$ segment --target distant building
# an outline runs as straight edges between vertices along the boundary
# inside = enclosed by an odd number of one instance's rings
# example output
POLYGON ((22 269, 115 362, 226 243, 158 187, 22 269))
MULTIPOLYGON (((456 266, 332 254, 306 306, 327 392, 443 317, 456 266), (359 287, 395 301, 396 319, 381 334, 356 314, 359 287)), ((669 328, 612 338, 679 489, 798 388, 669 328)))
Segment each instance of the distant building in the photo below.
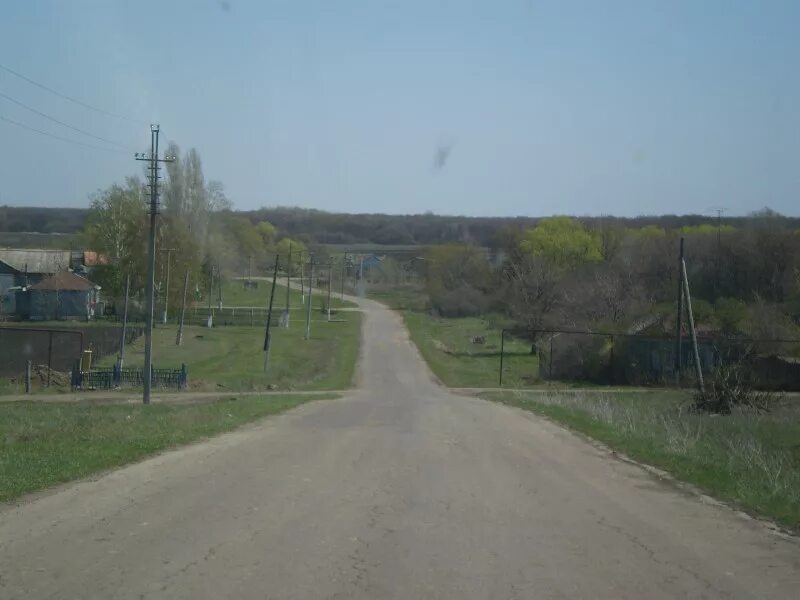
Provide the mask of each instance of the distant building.
POLYGON ((99 295, 100 287, 84 277, 68 271, 61 271, 56 274, 28 287, 26 291, 17 293, 16 309, 19 316, 33 320, 76 319, 89 320, 93 318, 99 295))
POLYGON ((55 273, 75 267, 80 262, 82 253, 74 253, 68 250, 20 249, 0 249, 0 294, 4 293, 11 287, 23 287, 34 284, 55 273))

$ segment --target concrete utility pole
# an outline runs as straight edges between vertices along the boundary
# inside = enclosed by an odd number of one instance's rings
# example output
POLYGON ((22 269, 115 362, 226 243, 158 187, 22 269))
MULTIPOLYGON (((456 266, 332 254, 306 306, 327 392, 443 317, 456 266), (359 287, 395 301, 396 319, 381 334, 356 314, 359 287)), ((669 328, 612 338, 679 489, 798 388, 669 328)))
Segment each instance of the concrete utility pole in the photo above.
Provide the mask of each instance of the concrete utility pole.
POLYGON ((268 367, 271 345, 271 330, 270 332, 274 297, 277 277, 277 273, 279 265, 279 255, 276 255, 275 263, 273 273, 272 285, 270 295, 266 325, 264 345, 265 358, 264 363, 264 371, 266 371, 268 367))
POLYGON ((158 205, 158 198, 159 162, 173 162, 176 158, 168 156, 159 160, 158 153, 159 124, 151 124, 151 150, 149 155, 137 153, 135 156, 136 160, 149 161, 150 203, 150 220, 148 246, 148 270, 146 284, 146 313, 145 346, 143 404, 150 404, 152 380, 152 335, 154 307, 155 252, 156 248, 155 239, 157 223, 158 205))
POLYGON ((123 367, 125 343, 126 339, 129 298, 130 282, 130 274, 128 274, 126 280, 125 296, 123 321, 120 344, 120 349, 118 361, 118 369, 123 367))
POLYGON ((290 286, 291 270, 292 246, 290 241, 289 243, 289 249, 287 261, 286 290, 285 320, 285 327, 289 329, 290 315, 290 286))
POLYGON ((180 346, 182 342, 185 314, 187 293, 189 280, 189 270, 187 269, 185 276, 183 290, 182 301, 179 325, 176 338, 176 345, 180 346))
MULTIPOLYGON (((306 329, 304 339, 310 339, 311 323, 311 314, 312 296, 312 292, 311 285, 309 285, 308 293, 308 301, 306 305, 306 329)), ((309 284, 310 284, 313 279, 314 265, 314 259, 313 255, 310 256, 309 277, 309 284)))
POLYGON ((164 249, 167 253, 166 280, 164 303, 164 307, 162 319, 162 324, 167 324, 168 316, 168 302, 169 288, 170 270, 170 266, 171 252, 178 249, 172 248, 164 249))

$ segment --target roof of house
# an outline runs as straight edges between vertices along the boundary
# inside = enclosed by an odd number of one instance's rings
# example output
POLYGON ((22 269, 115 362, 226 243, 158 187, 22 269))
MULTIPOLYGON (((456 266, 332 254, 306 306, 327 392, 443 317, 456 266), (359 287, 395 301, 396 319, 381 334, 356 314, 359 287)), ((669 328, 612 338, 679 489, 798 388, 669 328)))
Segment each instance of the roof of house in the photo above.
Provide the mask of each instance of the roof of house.
POLYGON ((28 288, 32 290, 51 291, 87 291, 100 287, 87 279, 69 271, 60 271, 54 275, 46 278, 39 282, 30 286, 28 288))
POLYGON ((18 249, 0 249, 0 260, 7 265, 20 273, 43 274, 51 274, 69 268, 71 254, 69 250, 18 249))

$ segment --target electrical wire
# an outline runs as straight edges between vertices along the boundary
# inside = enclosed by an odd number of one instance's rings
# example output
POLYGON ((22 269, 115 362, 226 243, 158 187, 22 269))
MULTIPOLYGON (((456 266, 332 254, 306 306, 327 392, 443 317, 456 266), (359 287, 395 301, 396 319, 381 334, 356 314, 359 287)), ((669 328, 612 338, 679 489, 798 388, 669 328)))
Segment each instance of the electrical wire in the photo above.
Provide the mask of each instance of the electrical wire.
POLYGON ((105 115, 140 125, 148 125, 142 121, 105 110, 84 102, 55 90, 5 66, 0 63, 0 69, 5 71, 39 88, 82 107, 105 115))
POLYGON ((27 105, 1 92, 0 93, 0 98, 3 98, 25 109, 62 126, 92 138, 118 147, 122 149, 131 150, 132 148, 128 147, 121 143, 98 136, 59 120, 53 117, 27 105))
POLYGON ((102 147, 63 137, 32 127, 0 115, 0 120, 7 122, 16 126, 39 134, 48 137, 69 143, 89 148, 106 152, 112 152, 127 153, 126 151, 115 148, 102 147))

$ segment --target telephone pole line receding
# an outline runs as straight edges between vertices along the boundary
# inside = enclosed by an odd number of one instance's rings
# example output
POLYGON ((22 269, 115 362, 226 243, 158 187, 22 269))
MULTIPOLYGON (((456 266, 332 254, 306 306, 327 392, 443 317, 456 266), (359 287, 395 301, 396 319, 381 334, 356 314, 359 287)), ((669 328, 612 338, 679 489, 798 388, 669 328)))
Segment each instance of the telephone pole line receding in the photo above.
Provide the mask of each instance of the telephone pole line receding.
POLYGON ((146 317, 145 340, 145 357, 143 378, 144 382, 143 399, 144 404, 150 404, 152 380, 152 336, 154 309, 155 247, 158 207, 158 198, 159 162, 173 162, 176 158, 168 156, 160 159, 158 156, 159 124, 151 124, 151 150, 149 154, 139 153, 135 155, 136 160, 149 162, 149 170, 148 177, 150 184, 150 220, 148 246, 148 270, 146 284, 146 317))

